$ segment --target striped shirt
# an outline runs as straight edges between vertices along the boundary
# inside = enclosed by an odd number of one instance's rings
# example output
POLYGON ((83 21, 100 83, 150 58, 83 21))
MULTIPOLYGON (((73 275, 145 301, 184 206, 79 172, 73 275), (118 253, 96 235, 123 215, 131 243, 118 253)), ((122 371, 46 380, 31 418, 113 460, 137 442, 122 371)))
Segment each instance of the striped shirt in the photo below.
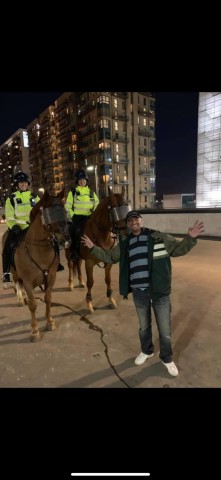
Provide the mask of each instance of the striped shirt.
POLYGON ((144 289, 149 287, 149 280, 148 257, 148 236, 147 232, 141 232, 140 236, 131 236, 129 239, 129 268, 130 282, 131 288, 139 288, 144 289))

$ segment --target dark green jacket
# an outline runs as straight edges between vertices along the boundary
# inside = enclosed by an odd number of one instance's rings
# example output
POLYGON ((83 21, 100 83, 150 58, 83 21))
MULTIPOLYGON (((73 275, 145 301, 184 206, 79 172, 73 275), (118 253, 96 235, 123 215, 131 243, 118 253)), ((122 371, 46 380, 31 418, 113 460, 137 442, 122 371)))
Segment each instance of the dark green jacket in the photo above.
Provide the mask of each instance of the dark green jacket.
MULTIPOLYGON (((147 231, 148 235, 148 257, 149 267, 150 289, 150 295, 152 299, 156 299, 171 293, 171 263, 170 256, 173 257, 182 256, 189 252, 197 243, 197 239, 193 239, 188 235, 181 241, 176 240, 174 237, 168 234, 157 231, 144 228, 143 231, 147 231)), ((134 235, 132 233, 127 237, 120 237, 118 245, 111 250, 105 251, 101 248, 95 245, 91 251, 95 257, 96 257, 106 263, 115 263, 120 262, 119 271, 119 286, 120 294, 126 297, 131 291, 129 279, 129 259, 128 248, 129 238, 134 235)))

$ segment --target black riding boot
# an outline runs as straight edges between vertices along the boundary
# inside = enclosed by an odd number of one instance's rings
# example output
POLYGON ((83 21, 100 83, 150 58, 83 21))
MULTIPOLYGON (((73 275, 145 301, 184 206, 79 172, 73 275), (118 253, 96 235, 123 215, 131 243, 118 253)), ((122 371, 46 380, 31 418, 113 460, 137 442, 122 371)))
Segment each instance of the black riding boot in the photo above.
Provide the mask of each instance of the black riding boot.
POLYGON ((84 229, 84 228, 86 221, 91 217, 87 216, 81 215, 77 215, 73 217, 72 221, 72 225, 70 226, 70 230, 69 230, 72 241, 70 248, 70 256, 71 260, 75 261, 79 259, 80 257, 81 236, 82 236, 84 229))
POLYGON ((12 252, 11 243, 15 240, 15 236, 13 232, 10 229, 8 232, 8 236, 7 236, 2 254, 2 262, 3 274, 3 278, 2 276, 3 283, 7 283, 12 281, 10 278, 10 267, 12 260, 12 252))
POLYGON ((77 224, 76 217, 78 216, 74 216, 72 220, 72 224, 69 225, 69 232, 71 239, 71 244, 69 248, 70 254, 70 258, 72 261, 76 261, 78 258, 78 256, 76 248, 76 234, 77 224))

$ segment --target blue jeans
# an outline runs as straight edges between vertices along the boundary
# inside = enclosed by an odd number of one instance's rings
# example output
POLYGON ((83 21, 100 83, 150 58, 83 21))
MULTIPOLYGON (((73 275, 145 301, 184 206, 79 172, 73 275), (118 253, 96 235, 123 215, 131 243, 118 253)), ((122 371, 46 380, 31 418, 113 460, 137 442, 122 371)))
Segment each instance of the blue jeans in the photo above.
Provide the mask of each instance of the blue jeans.
MULTIPOLYGON (((172 353, 173 355, 171 340, 171 304, 169 294, 156 300, 152 300, 152 304, 159 334, 160 358, 164 363, 168 363, 172 361, 172 353)), ((141 351, 146 354, 151 354, 155 350, 152 341, 152 329, 151 306, 151 302, 149 294, 149 289, 141 290, 137 288, 132 290, 134 304, 135 304, 140 326, 139 333, 141 345, 141 351)))

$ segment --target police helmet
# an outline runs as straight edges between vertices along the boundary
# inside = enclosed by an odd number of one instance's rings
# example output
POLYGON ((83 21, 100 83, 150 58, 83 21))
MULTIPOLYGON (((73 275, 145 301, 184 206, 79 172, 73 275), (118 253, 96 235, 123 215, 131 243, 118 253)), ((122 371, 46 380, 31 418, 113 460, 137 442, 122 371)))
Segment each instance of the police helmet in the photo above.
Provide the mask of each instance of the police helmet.
POLYGON ((21 182, 27 182, 29 186, 30 184, 30 182, 26 173, 22 172, 18 172, 14 177, 14 181, 16 185, 17 184, 21 182))
POLYGON ((84 170, 78 170, 75 174, 75 179, 77 184, 80 179, 85 179, 88 183, 88 176, 86 175, 84 170))

